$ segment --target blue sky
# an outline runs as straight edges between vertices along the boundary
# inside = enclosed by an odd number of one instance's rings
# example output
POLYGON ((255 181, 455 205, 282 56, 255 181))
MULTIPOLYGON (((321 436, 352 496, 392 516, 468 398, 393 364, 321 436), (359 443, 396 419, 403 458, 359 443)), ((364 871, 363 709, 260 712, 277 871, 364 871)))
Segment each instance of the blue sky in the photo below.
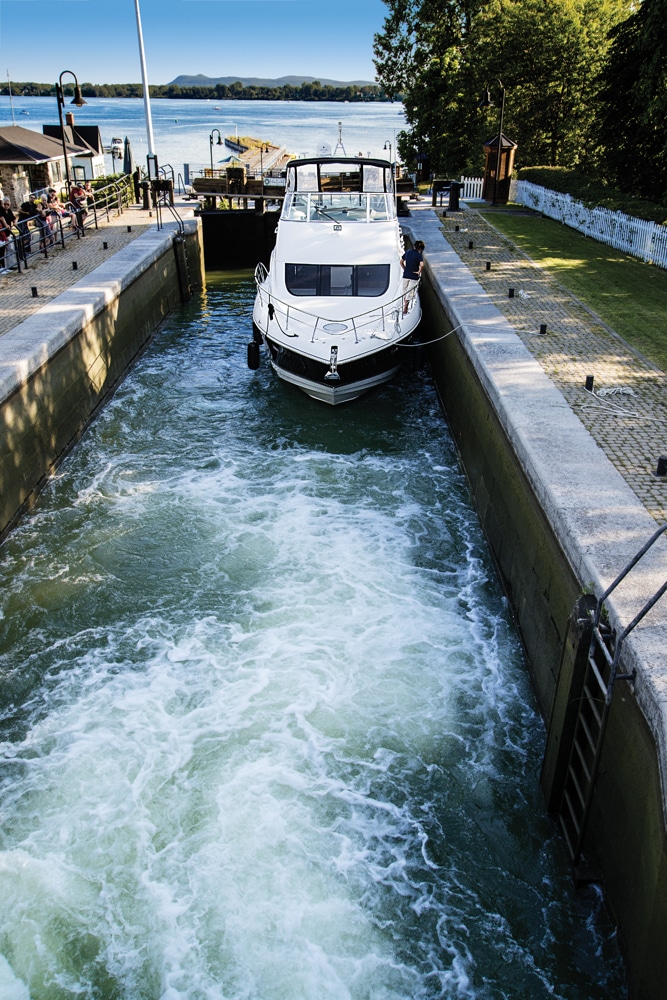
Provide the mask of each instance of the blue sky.
MULTIPOLYGON (((256 76, 271 78, 293 74, 347 81, 354 79, 375 80, 372 59, 373 34, 381 28, 388 9, 380 0, 153 0, 139 0, 149 83, 164 84, 181 74, 203 74, 207 76, 256 76)), ((137 82, 141 80, 134 0, 0 0, 0 77, 20 81, 55 82, 63 70, 73 70, 80 83, 137 82)))

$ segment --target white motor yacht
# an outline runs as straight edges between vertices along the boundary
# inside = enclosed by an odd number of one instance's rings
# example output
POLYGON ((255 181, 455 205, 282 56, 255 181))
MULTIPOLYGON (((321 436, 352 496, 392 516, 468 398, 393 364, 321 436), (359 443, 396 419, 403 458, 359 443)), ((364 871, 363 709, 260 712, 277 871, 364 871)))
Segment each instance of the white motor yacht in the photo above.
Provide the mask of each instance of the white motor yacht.
POLYGON ((256 368, 260 342, 265 343, 276 374, 318 400, 333 404, 349 401, 391 378, 398 371, 406 351, 401 346, 413 335, 422 315, 416 286, 405 296, 402 291, 403 275, 400 263, 404 247, 398 222, 393 167, 387 160, 332 155, 294 160, 287 164, 284 202, 269 270, 260 263, 255 272, 257 291, 253 312, 254 344, 249 345, 248 364, 256 368))

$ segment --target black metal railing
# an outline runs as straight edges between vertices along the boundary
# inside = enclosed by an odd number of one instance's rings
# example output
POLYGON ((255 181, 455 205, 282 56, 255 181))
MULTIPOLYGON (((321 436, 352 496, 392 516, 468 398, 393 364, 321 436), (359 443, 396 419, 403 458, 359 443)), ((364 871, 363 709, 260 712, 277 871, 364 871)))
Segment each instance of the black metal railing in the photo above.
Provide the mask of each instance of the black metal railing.
POLYGON ((135 200, 133 181, 131 175, 124 175, 95 190, 86 199, 84 204, 78 205, 65 199, 59 202, 58 206, 25 219, 18 220, 12 228, 5 243, 0 243, 0 271, 20 271, 28 266, 30 259, 37 256, 48 257, 58 246, 65 247, 68 240, 83 238, 88 230, 99 228, 100 222, 109 221, 112 213, 120 215, 135 200))

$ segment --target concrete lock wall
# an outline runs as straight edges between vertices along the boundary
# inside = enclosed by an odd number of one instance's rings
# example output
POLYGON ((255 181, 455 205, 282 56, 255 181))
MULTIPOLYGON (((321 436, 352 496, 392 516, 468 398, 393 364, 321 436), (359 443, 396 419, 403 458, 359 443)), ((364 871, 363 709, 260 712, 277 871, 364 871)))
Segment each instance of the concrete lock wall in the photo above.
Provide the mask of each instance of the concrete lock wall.
MULTIPOLYGON (((558 691, 560 668, 571 669, 572 647, 562 660, 570 615, 581 593, 591 584, 577 573, 538 497, 461 340, 455 333, 428 349, 432 372, 487 539, 510 600, 525 647, 536 694, 545 720, 558 725, 565 713, 558 699, 568 698, 569 688, 558 691)), ((656 738, 630 685, 616 687, 584 848, 587 862, 600 870, 606 899, 616 919, 628 963, 631 995, 644 1000, 664 998, 667 973, 667 841, 663 803, 664 795, 656 738)), ((428 276, 423 286, 425 339, 433 340, 453 329, 447 310, 428 276)), ((557 745, 560 733, 551 732, 550 743, 557 745)))
MULTIPOLYGON (((31 506, 46 478, 51 474, 165 318, 181 299, 173 230, 167 227, 144 234, 3 337, 3 364, 0 373, 0 537, 4 536, 23 511, 31 506)), ((204 277, 201 225, 195 220, 186 223, 186 253, 191 284, 201 287, 204 277)))

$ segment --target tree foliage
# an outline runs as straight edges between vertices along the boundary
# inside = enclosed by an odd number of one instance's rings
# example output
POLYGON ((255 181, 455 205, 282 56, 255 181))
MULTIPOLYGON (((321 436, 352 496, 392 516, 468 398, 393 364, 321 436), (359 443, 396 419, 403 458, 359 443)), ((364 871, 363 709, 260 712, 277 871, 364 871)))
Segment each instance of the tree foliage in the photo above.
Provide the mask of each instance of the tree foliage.
POLYGON ((634 192, 644 197, 667 203, 667 30, 667 0, 644 0, 635 12, 612 31, 609 60, 602 74, 598 115, 599 140, 605 151, 603 168, 608 180, 625 192, 634 192))
POLYGON ((594 162, 597 152, 592 125, 596 84, 608 47, 607 34, 630 10, 630 0, 385 0, 389 13, 382 32, 375 37, 375 63, 379 80, 389 95, 403 91, 409 129, 398 143, 403 157, 414 162, 416 152, 428 153, 432 169, 453 176, 462 171, 479 172, 482 165, 482 143, 498 132, 498 110, 483 114, 478 109, 480 97, 487 84, 498 103, 503 85, 506 96, 503 132, 518 144, 517 162, 578 165, 594 162))
MULTIPOLYGON (((239 81, 228 85, 181 87, 177 85, 150 85, 151 98, 226 100, 282 100, 362 102, 388 100, 381 88, 373 85, 347 85, 343 86, 323 85, 317 81, 293 85, 285 85, 277 87, 263 86, 245 86, 239 81)), ((142 84, 100 84, 82 83, 81 90, 84 98, 99 97, 141 98, 144 94, 142 84)), ((12 93, 16 96, 55 96, 55 85, 29 82, 11 84, 12 93)), ((9 95, 9 85, 0 85, 0 95, 9 95)), ((67 81, 64 86, 65 95, 73 92, 67 81)))

